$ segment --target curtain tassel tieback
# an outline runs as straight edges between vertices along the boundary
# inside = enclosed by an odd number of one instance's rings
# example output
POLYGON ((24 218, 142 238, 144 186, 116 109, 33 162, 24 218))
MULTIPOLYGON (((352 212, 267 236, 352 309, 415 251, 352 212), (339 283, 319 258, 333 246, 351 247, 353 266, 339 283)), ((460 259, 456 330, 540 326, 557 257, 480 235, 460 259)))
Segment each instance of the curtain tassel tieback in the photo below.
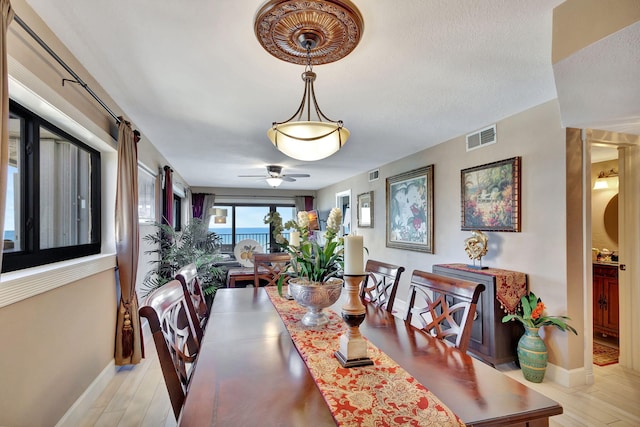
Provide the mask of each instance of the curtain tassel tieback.
POLYGON ((121 311, 123 313, 122 340, 122 357, 126 358, 130 357, 133 353, 133 329, 131 319, 129 304, 128 302, 124 302, 121 311))

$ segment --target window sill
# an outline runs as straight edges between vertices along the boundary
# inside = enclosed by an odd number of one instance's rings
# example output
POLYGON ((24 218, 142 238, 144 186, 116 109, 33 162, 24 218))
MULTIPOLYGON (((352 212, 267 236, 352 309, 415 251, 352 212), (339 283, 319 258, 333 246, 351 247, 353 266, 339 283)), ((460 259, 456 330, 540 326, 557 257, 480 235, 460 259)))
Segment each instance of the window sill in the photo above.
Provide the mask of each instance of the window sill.
POLYGON ((41 266, 2 274, 0 278, 0 308, 40 294, 106 270, 116 268, 116 254, 100 254, 62 262, 49 264, 41 266))

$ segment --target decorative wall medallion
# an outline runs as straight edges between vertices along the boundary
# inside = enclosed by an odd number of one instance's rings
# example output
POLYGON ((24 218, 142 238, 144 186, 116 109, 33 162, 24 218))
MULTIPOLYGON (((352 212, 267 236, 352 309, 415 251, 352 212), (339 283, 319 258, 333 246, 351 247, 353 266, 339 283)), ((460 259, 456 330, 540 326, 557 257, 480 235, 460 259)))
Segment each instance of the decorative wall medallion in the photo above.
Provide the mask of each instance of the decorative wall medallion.
POLYGON ((357 45, 361 38, 364 26, 362 15, 353 3, 347 0, 307 0, 303 1, 285 0, 270 0, 259 9, 256 15, 254 27, 257 38, 266 51, 281 60, 295 64, 306 65, 307 61, 307 50, 304 42, 311 40, 312 44, 310 51, 312 65, 324 64, 336 61, 348 55, 357 45))

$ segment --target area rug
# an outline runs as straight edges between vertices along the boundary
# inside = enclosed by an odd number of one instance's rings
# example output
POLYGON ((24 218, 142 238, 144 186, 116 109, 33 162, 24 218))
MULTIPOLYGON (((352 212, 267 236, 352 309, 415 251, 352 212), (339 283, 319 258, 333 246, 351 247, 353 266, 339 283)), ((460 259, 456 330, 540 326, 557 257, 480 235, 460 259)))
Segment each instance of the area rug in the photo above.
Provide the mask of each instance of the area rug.
POLYGON ((593 363, 599 366, 605 366, 613 364, 618 363, 618 358, 619 352, 618 348, 610 347, 593 341, 593 363))

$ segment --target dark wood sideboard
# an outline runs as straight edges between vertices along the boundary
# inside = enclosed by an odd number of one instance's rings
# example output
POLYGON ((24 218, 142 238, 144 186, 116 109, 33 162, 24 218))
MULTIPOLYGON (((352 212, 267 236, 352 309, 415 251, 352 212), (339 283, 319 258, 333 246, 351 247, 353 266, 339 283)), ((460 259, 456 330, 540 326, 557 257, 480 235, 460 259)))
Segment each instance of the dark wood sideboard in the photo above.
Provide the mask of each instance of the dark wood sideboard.
POLYGON ((449 267, 447 264, 433 265, 433 272, 441 275, 484 284, 486 288, 481 294, 477 307, 476 317, 473 326, 468 352, 487 363, 493 366, 518 360, 516 350, 518 341, 524 332, 522 325, 517 322, 502 323, 502 317, 506 314, 496 296, 496 283, 497 275, 510 272, 506 270, 491 269, 493 274, 482 273, 449 267))

